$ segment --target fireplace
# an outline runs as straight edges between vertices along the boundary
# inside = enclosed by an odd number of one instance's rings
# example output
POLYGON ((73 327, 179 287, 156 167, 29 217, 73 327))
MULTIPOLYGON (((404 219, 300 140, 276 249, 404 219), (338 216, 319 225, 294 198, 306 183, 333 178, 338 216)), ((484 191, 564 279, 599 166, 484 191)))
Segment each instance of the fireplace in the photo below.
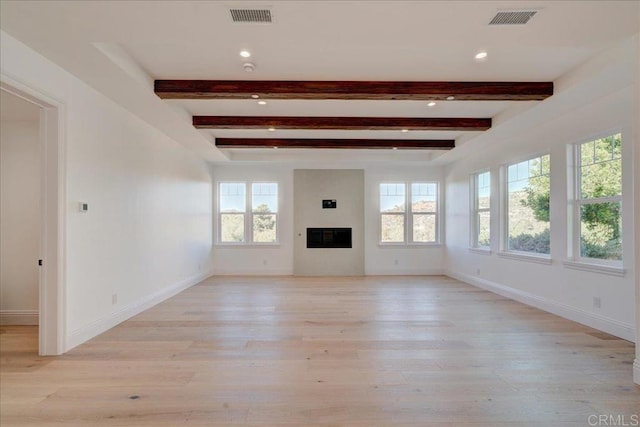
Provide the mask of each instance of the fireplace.
POLYGON ((352 248, 352 228, 307 228, 307 248, 352 248))

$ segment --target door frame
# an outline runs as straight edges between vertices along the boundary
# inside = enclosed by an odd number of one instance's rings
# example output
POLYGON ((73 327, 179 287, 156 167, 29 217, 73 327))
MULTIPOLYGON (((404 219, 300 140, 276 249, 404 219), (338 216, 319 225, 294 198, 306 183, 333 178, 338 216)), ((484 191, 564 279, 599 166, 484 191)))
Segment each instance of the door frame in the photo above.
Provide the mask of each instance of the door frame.
POLYGON ((64 354, 66 343, 65 279, 66 267, 66 188, 65 147, 65 104, 15 77, 0 72, 0 90, 7 92, 35 105, 40 108, 41 195, 41 228, 40 259, 44 261, 39 272, 39 356, 64 354))

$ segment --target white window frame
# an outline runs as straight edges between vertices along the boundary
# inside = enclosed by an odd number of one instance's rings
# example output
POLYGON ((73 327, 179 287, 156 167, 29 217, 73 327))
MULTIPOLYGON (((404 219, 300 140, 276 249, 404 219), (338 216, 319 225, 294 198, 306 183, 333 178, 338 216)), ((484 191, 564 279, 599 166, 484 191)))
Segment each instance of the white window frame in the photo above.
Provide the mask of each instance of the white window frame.
POLYGON ((251 245, 275 245, 279 244, 279 226, 280 196, 279 182, 273 181, 268 181, 254 181, 249 184, 249 190, 247 196, 247 201, 250 211, 250 220, 247 226, 251 240, 251 245), (276 184, 277 212, 270 212, 269 215, 274 215, 276 223, 275 225, 276 231, 275 241, 271 242, 255 242, 254 240, 253 227, 255 215, 262 215, 264 214, 255 212, 253 208, 253 184, 276 184))
POLYGON ((407 187, 407 182, 399 181, 383 181, 378 184, 378 196, 377 198, 378 202, 379 228, 378 232, 379 244, 384 246, 393 245, 407 245, 407 231, 409 227, 407 217, 407 206, 409 194, 407 187), (403 212, 382 212, 382 207, 380 203, 381 194, 380 189, 382 184, 387 185, 403 185, 405 190, 404 193, 404 208, 403 212), (382 234, 383 230, 382 225, 384 216, 402 216, 404 220, 403 241, 401 242, 386 242, 382 241, 382 234))
POLYGON ((415 181, 381 181, 378 185, 378 205, 379 223, 378 235, 379 245, 386 246, 435 246, 441 244, 440 233, 441 226, 440 225, 441 217, 440 212, 441 208, 440 197, 440 181, 417 180, 415 181), (405 189, 404 212, 382 212, 380 204, 380 184, 400 184, 404 185, 405 189), (436 187, 436 208, 434 212, 413 212, 411 200, 412 198, 412 184, 434 184, 436 187), (431 215, 435 216, 435 241, 431 242, 422 242, 413 240, 413 214, 431 215), (396 215, 404 217, 404 233, 402 242, 382 242, 382 219, 384 215, 396 215))
POLYGON ((221 181, 217 183, 217 222, 218 230, 217 243, 221 245, 242 245, 247 243, 247 229, 246 225, 247 221, 247 191, 248 193, 247 183, 243 181, 221 181), (243 237, 243 241, 239 242, 227 241, 222 241, 222 216, 226 214, 237 214, 235 213, 222 212, 221 199, 222 193, 221 188, 223 184, 243 184, 245 187, 245 210, 237 215, 243 214, 243 226, 244 232, 243 237))
POLYGON ((270 246, 279 245, 279 234, 280 230, 279 217, 281 206, 280 183, 276 181, 270 180, 240 181, 238 180, 231 180, 227 181, 221 181, 217 182, 217 196, 216 200, 217 208, 217 233, 216 244, 223 246, 270 246), (276 221, 276 240, 273 242, 254 242, 253 229, 253 222, 255 213, 252 206, 253 194, 253 184, 276 184, 277 188, 277 197, 278 211, 269 214, 275 215, 276 221), (220 201, 221 193, 220 189, 222 184, 245 184, 245 211, 241 213, 245 216, 243 225, 244 233, 244 240, 241 242, 232 242, 222 241, 222 215, 229 214, 221 211, 220 201))
POLYGON ((490 222, 491 224, 491 205, 493 196, 492 187, 493 183, 492 182, 493 179, 491 171, 487 169, 474 173, 471 177, 471 187, 472 191, 471 196, 471 204, 470 227, 471 234, 470 237, 470 248, 483 251, 490 251, 492 240, 494 234, 491 228, 490 229, 489 246, 481 246, 478 240, 480 228, 479 227, 480 213, 489 212, 490 222), (489 174, 489 207, 485 208, 479 208, 479 176, 485 174, 489 174))
MULTIPOLYGON (((581 257, 581 207, 588 204, 607 203, 620 203, 621 213, 623 208, 622 181, 622 174, 621 177, 621 194, 616 196, 583 199, 581 186, 582 180, 582 166, 581 149, 582 145, 591 142, 604 138, 620 134, 621 144, 623 143, 622 131, 609 131, 573 144, 573 162, 575 166, 573 169, 573 199, 572 220, 570 248, 572 252, 569 257, 571 260, 579 264, 598 265, 618 268, 622 268, 623 264, 623 260, 607 260, 595 258, 581 257)), ((622 167, 622 147, 621 152, 620 161, 622 167)))

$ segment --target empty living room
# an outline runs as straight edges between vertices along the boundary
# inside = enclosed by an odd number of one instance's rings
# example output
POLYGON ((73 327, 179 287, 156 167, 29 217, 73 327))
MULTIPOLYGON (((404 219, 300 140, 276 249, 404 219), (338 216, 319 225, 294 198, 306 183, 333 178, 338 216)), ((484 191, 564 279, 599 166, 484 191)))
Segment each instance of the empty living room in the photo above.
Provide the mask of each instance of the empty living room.
POLYGON ((0 426, 363 426, 506 427, 640 426, 640 121, 640 1, 404 1, 190 1, 1 0, 0 13, 0 426))

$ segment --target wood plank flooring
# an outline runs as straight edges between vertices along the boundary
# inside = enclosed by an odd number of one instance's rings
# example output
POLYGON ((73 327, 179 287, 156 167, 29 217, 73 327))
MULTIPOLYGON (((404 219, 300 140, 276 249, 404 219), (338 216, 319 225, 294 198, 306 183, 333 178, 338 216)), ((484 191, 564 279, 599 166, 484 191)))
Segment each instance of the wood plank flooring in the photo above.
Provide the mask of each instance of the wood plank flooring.
POLYGON ((587 426, 601 414, 630 422, 640 413, 640 388, 632 383, 634 344, 442 276, 418 277, 304 278, 217 277, 207 280, 116 327, 60 357, 37 357, 37 330, 33 327, 1 327, 0 426, 203 426, 242 425, 296 426, 436 426, 440 427, 587 426))

